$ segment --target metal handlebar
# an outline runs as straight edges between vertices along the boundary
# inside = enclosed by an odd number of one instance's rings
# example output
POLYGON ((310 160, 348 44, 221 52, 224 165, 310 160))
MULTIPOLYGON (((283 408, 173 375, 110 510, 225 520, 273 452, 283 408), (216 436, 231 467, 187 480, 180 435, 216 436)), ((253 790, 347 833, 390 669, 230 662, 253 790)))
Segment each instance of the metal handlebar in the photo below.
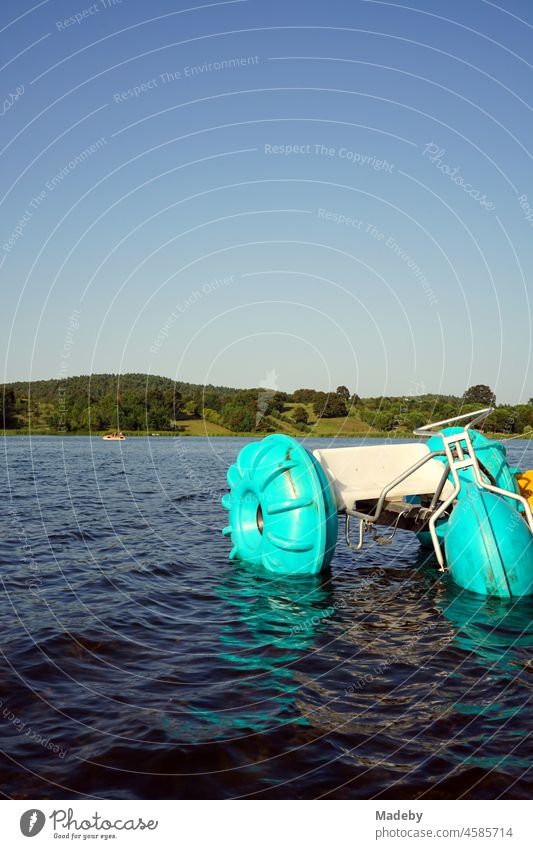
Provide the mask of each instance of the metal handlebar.
POLYGON ((464 429, 467 430, 490 415, 494 410, 493 406, 460 415, 444 420, 432 423, 417 428, 412 432, 416 435, 424 436, 431 432, 432 429, 436 428, 440 429, 443 425, 447 425, 456 422, 461 421, 470 417, 474 417, 466 424, 464 429))

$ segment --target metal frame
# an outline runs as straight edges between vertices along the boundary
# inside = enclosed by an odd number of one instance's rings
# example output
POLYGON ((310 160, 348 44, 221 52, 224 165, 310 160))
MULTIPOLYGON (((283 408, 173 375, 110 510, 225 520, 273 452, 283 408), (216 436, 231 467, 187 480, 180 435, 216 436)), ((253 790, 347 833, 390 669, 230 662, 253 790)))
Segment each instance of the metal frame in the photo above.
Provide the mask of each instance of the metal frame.
POLYGON ((437 536, 435 526, 438 519, 452 503, 460 492, 461 486, 458 471, 468 467, 472 467, 477 485, 481 488, 515 500, 522 504, 530 530, 533 534, 533 517, 529 503, 524 496, 496 486, 484 481, 469 431, 471 427, 486 418, 495 410, 492 406, 435 423, 429 424, 416 429, 414 433, 422 436, 438 433, 442 438, 450 471, 454 484, 454 492, 433 512, 429 521, 429 528, 436 556, 441 570, 444 570, 444 558, 439 540, 437 536), (434 430, 452 422, 466 419, 473 416, 461 432, 447 436, 439 431, 434 430), (465 458, 461 443, 466 442, 468 458, 465 458), (456 446, 457 459, 453 457, 452 446, 456 446))
MULTIPOLYGON (((388 493, 431 459, 440 456, 445 456, 445 450, 430 452, 412 465, 383 488, 379 496, 373 513, 369 514, 355 509, 355 504, 352 509, 346 509, 345 536, 346 543, 349 548, 356 551, 361 550, 364 544, 364 533, 378 524, 383 513, 388 493), (358 518, 359 522, 359 535, 357 544, 353 544, 350 540, 350 517, 358 518)), ((431 508, 413 505, 412 512, 416 514, 418 521, 422 517, 430 515, 431 508)), ((446 464, 437 491, 442 491, 447 479, 449 472, 448 464, 446 464)), ((396 531, 400 516, 408 509, 404 507, 398 518, 391 539, 396 531)))
POLYGON ((431 459, 440 456, 445 456, 447 461, 444 465, 441 479, 428 508, 415 505, 403 509, 398 515, 392 535, 386 541, 391 541, 398 526, 398 522, 404 513, 413 512, 419 521, 428 517, 428 526, 438 563, 441 571, 445 569, 443 552, 436 531, 436 524, 456 499, 461 489, 461 484, 458 473, 461 469, 472 468, 477 486, 481 488, 515 500, 522 504, 530 530, 533 534, 533 516, 529 502, 525 497, 487 482, 482 473, 469 432, 474 425, 483 420, 493 412, 494 408, 489 407, 422 426, 414 430, 414 434, 421 436, 439 435, 443 442, 443 450, 430 452, 383 488, 378 499, 373 513, 367 514, 354 508, 346 510, 345 538, 347 546, 353 550, 362 550, 364 543, 364 533, 371 529, 375 532, 374 526, 382 517, 388 493, 431 459), (469 419, 462 431, 449 435, 442 433, 442 426, 469 419), (350 517, 359 519, 359 537, 356 545, 350 541, 350 517), (441 493, 451 473, 454 486, 452 494, 438 505, 441 493), (461 442, 466 444, 466 458, 461 442))

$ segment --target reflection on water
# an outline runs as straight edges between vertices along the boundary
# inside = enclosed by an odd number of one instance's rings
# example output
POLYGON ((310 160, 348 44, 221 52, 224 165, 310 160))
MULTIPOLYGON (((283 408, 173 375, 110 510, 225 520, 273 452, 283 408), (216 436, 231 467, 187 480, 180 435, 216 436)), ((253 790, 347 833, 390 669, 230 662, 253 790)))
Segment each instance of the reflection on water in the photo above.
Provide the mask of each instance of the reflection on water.
POLYGON ((295 693, 298 688, 293 669, 302 655, 310 651, 319 624, 333 615, 335 608, 332 603, 331 578, 322 576, 306 578, 298 582, 279 579, 273 581, 244 563, 227 572, 224 579, 214 589, 230 613, 226 622, 220 624, 217 635, 217 663, 229 671, 230 687, 226 681, 223 687, 211 686, 192 704, 189 720, 178 725, 165 716, 165 724, 180 741, 233 740, 244 734, 266 731, 274 724, 289 722, 307 723, 306 718, 295 712, 295 693), (212 698, 218 688, 220 701, 212 698))
POLYGON ((452 623, 456 630, 455 641, 464 651, 475 654, 481 666, 485 669, 490 668, 495 671, 506 671, 510 673, 519 665, 533 668, 533 601, 529 599, 510 600, 480 597, 476 594, 460 591, 450 580, 447 584, 446 601, 443 601, 442 614, 452 623))

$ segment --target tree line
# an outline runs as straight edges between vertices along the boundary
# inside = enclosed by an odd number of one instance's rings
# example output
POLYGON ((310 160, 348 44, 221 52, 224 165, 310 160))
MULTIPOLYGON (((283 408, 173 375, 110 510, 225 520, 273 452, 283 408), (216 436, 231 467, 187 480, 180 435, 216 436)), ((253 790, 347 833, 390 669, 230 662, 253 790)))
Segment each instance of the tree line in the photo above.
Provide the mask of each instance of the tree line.
POLYGON ((489 431, 517 434, 529 431, 533 426, 533 398, 526 404, 496 406, 496 397, 488 385, 470 386, 461 396, 428 394, 402 396, 381 396, 362 398, 341 384, 333 393, 303 387, 290 393, 262 388, 240 389, 221 386, 191 384, 159 376, 135 373, 122 375, 110 374, 70 377, 66 379, 12 383, 4 386, 1 423, 3 429, 25 429, 31 424, 32 431, 57 432, 180 430, 180 422, 201 418, 235 432, 260 433, 280 431, 285 423, 298 432, 307 433, 322 419, 351 417, 380 432, 408 432, 430 421, 444 419, 485 406, 497 407, 485 426, 489 431))

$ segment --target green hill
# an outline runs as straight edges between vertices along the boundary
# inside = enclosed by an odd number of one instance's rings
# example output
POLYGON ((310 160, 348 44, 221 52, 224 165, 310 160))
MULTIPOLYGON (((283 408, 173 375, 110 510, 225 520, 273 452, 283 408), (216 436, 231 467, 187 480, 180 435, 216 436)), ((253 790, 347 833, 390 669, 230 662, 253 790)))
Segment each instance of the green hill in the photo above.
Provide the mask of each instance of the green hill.
MULTIPOLYGON (((495 402, 494 396, 487 386, 470 387, 462 397, 431 394, 399 397, 389 396, 359 398, 342 385, 334 392, 327 393, 311 389, 297 389, 292 394, 262 387, 248 389, 187 383, 156 375, 129 373, 125 374, 98 374, 7 384, 4 388, 4 400, 1 424, 9 432, 31 432, 35 434, 58 434, 121 431, 127 434, 178 433, 185 435, 202 435, 263 434, 276 431, 296 436, 355 436, 387 434, 393 436, 410 435, 414 428, 430 421, 445 419, 495 402)), ((518 405, 500 405, 489 419, 491 431, 518 434, 529 432, 533 425, 533 403, 518 405)))

